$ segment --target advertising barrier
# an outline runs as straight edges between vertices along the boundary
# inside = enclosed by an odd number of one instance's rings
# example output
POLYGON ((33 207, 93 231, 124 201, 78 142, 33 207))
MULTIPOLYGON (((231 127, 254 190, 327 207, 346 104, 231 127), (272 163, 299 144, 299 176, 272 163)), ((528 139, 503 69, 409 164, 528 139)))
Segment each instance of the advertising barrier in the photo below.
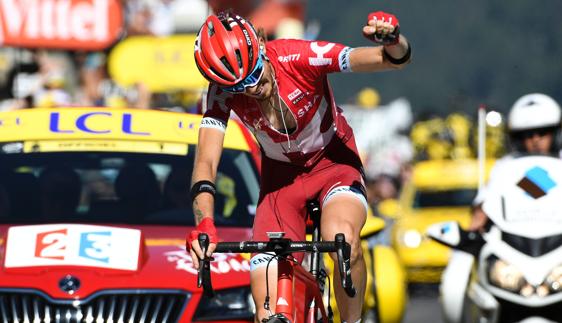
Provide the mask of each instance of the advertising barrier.
POLYGON ((118 0, 0 0, 0 46, 86 50, 101 50, 112 44, 121 33, 123 25, 123 15, 118 0))

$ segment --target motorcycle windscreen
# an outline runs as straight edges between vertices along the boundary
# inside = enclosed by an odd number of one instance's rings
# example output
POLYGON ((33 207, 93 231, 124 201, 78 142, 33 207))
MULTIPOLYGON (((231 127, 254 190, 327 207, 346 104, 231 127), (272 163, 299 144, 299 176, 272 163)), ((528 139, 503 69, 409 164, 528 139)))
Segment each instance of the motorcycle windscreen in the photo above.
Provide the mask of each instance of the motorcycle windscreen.
POLYGON ((559 207, 562 200, 562 160, 557 158, 542 156, 529 156, 516 158, 500 162, 492 170, 487 186, 483 208, 485 212, 494 223, 500 227, 502 231, 532 239, 536 239, 560 234, 562 230, 562 208, 559 207))

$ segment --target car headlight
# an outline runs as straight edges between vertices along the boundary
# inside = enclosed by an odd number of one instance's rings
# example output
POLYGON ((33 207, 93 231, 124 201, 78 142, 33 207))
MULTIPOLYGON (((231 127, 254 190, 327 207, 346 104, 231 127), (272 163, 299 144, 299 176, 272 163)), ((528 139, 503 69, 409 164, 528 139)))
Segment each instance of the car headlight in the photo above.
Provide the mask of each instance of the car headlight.
POLYGON ((203 295, 199 303, 193 318, 193 321, 209 321, 235 319, 249 320, 253 320, 254 318, 256 308, 249 287, 243 287, 241 288, 237 288, 218 290, 215 291, 215 296, 211 298, 203 295))
POLYGON ((534 286, 527 282, 520 270, 519 270, 514 266, 494 256, 492 256, 486 259, 487 265, 488 279, 491 284, 502 289, 528 297, 535 295, 540 297, 544 297, 562 290, 562 265, 554 268, 544 281, 543 283, 537 286, 534 286))
POLYGON ((418 248, 421 244, 423 237, 419 231, 412 229, 405 231, 402 237, 402 242, 406 247, 411 248, 418 248))

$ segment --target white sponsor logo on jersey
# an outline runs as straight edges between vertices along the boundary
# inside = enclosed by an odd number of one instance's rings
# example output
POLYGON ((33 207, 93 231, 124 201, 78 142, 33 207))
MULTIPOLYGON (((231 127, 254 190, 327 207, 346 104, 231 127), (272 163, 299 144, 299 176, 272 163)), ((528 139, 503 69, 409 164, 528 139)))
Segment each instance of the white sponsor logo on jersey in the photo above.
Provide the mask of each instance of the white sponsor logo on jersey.
POLYGON ((312 66, 319 66, 330 65, 332 62, 332 58, 324 58, 324 54, 328 53, 335 45, 334 43, 329 43, 323 46, 319 46, 317 42, 312 42, 310 46, 311 46, 312 51, 316 53, 318 57, 310 57, 309 60, 309 64, 312 66))
POLYGON ((310 101, 306 103, 303 108, 299 109, 297 113, 298 117, 303 117, 307 111, 308 112, 313 106, 313 102, 311 101, 310 101))
POLYGON ((297 97, 302 94, 302 91, 301 90, 297 88, 297 89, 292 92, 288 95, 289 100, 292 100, 296 98, 297 97))
POLYGON ((207 104, 207 108, 210 109, 214 109, 216 104, 218 105, 220 109, 224 112, 229 112, 230 110, 226 104, 226 100, 233 97, 233 94, 225 91, 223 91, 219 94, 217 91, 218 87, 216 86, 211 86, 208 95, 207 104))
POLYGON ((278 56, 278 61, 282 63, 284 63, 294 61, 298 61, 300 58, 300 54, 288 54, 290 55, 282 56, 278 56))
POLYGON ((340 70, 343 72, 351 72, 351 68, 350 57, 351 49, 350 47, 346 47, 340 52, 339 57, 339 62, 340 70))
POLYGON ((222 121, 221 120, 209 117, 206 117, 201 120, 200 128, 211 128, 223 131, 223 132, 226 131, 227 124, 222 121))

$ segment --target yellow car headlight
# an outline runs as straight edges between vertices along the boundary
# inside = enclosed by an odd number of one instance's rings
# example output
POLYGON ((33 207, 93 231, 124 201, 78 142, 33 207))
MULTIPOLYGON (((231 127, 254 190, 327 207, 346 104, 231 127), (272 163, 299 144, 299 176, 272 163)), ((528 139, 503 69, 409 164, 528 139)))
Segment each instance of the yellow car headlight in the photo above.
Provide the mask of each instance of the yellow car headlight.
POLYGON ((418 231, 413 229, 409 229, 404 232, 402 236, 402 241, 403 245, 409 248, 417 248, 421 245, 423 238, 422 234, 418 231))

